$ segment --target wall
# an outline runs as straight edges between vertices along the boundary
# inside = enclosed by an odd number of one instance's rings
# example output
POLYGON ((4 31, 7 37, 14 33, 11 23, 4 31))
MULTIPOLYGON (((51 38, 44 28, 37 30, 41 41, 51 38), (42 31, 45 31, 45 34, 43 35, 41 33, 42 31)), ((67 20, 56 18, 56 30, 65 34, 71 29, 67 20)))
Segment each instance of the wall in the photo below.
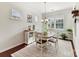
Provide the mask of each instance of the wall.
POLYGON ((2 52, 9 49, 14 47, 20 44, 24 43, 24 37, 23 33, 24 35, 23 31, 28 28, 26 27, 29 25, 26 20, 27 20, 27 16, 28 14, 32 14, 33 17, 33 24, 37 25, 36 26, 36 31, 41 31, 41 25, 40 21, 41 17, 41 9, 42 11, 41 6, 42 8, 41 3, 32 3, 31 2, 29 3, 30 2, 26 3, 22 2, 24 3, 18 2, 20 3, 16 2, 18 3, 14 2, 16 3, 10 3, 12 2, 8 3, 2 3, 1 1, 0 6, 0 52, 2 52), (18 21, 14 20, 12 20, 10 19, 11 9, 14 8, 21 12, 22 16, 20 20, 19 18, 18 21), (37 18, 37 22, 34 21, 35 19, 35 15, 37 18))
POLYGON ((0 3, 0 10, 1 8, 0 13, 0 52, 4 51, 11 48, 23 43, 24 42, 23 35, 23 31, 26 26, 25 27, 25 22, 21 20, 17 21, 9 19, 10 17, 10 13, 12 6, 10 4, 6 3, 0 3))
MULTIPOLYGON (((27 18, 25 17, 29 14, 31 14, 33 18, 33 21, 36 26, 36 31, 41 31, 41 21, 40 21, 42 17, 41 15, 44 9, 43 8, 43 3, 39 2, 22 2, 24 3, 18 2, 20 3, 11 3, 9 4, 15 5, 19 8, 22 9, 24 16, 25 20, 27 18), (37 17, 37 22, 35 21, 35 17, 37 17), (38 6, 39 6, 39 7, 38 8, 38 6)), ((29 24, 28 22, 26 26, 30 25, 29 24)))
MULTIPOLYGON (((75 25, 75 23, 73 23, 73 31, 74 29, 73 34, 74 32, 73 39, 74 37, 73 41, 75 48, 77 56, 79 57, 79 17, 77 17, 77 21, 75 25)), ((79 3, 76 3, 76 9, 78 9, 79 11, 79 3)), ((74 21, 74 18, 73 19, 74 21)))
POLYGON ((74 31, 74 34, 73 39, 74 37, 73 41, 75 48, 77 56, 79 56, 79 21, 77 21, 76 26, 74 23, 74 29, 73 27, 74 31), (76 34, 75 31, 75 27, 76 29, 76 34))

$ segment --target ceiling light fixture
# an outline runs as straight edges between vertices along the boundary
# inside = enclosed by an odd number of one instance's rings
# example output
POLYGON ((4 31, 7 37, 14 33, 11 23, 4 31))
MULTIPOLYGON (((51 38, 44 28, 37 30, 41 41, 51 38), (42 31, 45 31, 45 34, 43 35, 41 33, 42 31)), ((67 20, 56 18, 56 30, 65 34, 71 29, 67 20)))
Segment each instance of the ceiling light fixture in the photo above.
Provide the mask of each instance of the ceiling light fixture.
POLYGON ((45 11, 44 16, 42 20, 40 21, 43 22, 48 22, 48 20, 46 10, 46 2, 44 2, 45 7, 44 5, 45 11))

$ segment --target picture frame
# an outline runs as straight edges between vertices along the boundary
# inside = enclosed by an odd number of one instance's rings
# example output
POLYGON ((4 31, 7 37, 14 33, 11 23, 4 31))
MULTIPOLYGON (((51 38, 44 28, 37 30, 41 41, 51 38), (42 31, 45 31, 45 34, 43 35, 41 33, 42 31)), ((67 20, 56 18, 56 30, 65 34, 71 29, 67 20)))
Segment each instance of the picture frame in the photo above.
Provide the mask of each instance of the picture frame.
POLYGON ((32 23, 32 15, 29 15, 28 13, 27 17, 27 21, 28 23, 32 23))
POLYGON ((10 19, 13 20, 20 20, 21 18, 21 12, 18 10, 14 8, 12 8, 10 14, 10 19))

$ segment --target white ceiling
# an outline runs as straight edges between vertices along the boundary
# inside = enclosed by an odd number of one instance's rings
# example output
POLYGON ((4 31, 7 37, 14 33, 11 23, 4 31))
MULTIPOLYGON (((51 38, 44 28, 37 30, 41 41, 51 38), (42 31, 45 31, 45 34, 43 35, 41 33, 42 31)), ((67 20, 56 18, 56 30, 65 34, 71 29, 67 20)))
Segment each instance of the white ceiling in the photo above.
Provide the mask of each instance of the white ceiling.
MULTIPOLYGON (((44 2, 17 2, 15 3, 11 3, 12 5, 17 6, 20 8, 29 12, 41 12, 41 13, 45 11, 45 6, 44 2)), ((72 7, 79 4, 79 3, 73 2, 47 2, 46 5, 46 11, 50 12, 63 9, 70 8, 74 8, 72 7)))
POLYGON ((56 2, 52 3, 54 2, 50 2, 48 3, 47 4, 47 11, 51 12, 49 11, 51 11, 64 9, 69 8, 73 8, 73 6, 77 3, 73 2, 56 2))

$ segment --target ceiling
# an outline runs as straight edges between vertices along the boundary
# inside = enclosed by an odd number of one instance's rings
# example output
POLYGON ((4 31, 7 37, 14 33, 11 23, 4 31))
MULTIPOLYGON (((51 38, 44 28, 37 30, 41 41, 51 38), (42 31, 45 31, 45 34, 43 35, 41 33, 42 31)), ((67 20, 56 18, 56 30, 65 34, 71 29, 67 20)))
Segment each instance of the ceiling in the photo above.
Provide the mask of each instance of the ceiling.
POLYGON ((74 2, 49 2, 45 5, 47 5, 47 11, 50 11, 48 12, 59 10, 69 8, 73 8, 74 5, 75 7, 76 3, 74 2))
MULTIPOLYGON (((11 5, 17 6, 21 9, 25 10, 23 11, 28 11, 28 13, 31 12, 35 12, 33 13, 38 12, 42 12, 40 13, 45 12, 45 6, 44 2, 15 2, 10 4, 13 4, 11 5)), ((49 12, 50 12, 63 9, 69 8, 73 8, 74 6, 79 4, 78 2, 46 2, 46 11, 49 12)))

